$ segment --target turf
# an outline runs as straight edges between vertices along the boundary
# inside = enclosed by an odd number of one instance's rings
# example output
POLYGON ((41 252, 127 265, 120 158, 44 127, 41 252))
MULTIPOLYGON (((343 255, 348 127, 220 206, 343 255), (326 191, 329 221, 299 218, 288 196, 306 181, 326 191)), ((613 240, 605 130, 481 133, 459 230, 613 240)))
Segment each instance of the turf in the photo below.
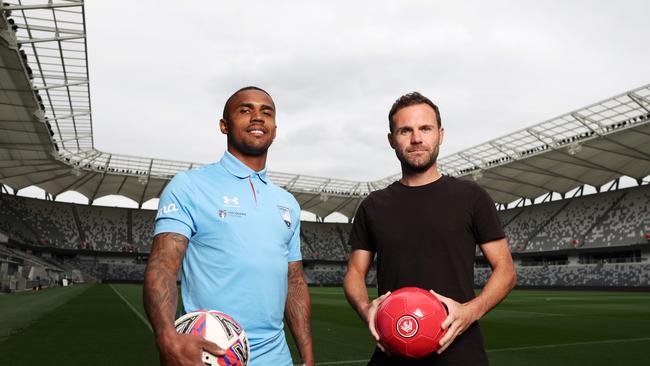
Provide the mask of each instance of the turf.
MULTIPOLYGON (((632 365, 646 365, 650 356, 650 293, 565 291, 514 291, 504 302, 481 321, 491 365, 588 365, 592 366, 617 364, 632 365)), ((0 365, 105 365, 158 365, 158 359, 151 331, 145 320, 142 306, 141 285, 83 285, 70 288, 58 288, 41 291, 0 296, 0 365)), ((347 304, 340 288, 312 288, 313 318, 313 333, 317 365, 363 365, 372 351, 373 345, 364 326, 347 304)), ((290 340, 290 346, 295 357, 295 350, 290 340)))

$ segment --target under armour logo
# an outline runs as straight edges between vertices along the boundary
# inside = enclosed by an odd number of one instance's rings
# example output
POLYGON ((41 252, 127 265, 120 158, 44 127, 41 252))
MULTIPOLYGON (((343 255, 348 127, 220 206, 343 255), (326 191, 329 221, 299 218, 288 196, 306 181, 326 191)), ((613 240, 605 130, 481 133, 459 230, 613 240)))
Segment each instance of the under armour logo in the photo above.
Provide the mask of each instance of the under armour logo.
POLYGON ((239 206, 239 204, 238 197, 234 196, 231 198, 227 196, 223 196, 223 201, 224 205, 229 206, 239 206))

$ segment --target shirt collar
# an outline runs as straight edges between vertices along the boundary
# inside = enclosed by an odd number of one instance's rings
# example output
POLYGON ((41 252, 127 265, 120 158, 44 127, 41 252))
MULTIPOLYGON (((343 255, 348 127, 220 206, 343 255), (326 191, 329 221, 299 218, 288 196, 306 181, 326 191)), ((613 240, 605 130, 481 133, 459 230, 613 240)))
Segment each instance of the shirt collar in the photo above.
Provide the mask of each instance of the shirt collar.
POLYGON ((226 151, 220 161, 221 165, 230 173, 235 176, 239 178, 247 178, 251 176, 257 176, 262 182, 267 183, 267 171, 266 167, 261 170, 256 172, 244 164, 228 151, 226 151))

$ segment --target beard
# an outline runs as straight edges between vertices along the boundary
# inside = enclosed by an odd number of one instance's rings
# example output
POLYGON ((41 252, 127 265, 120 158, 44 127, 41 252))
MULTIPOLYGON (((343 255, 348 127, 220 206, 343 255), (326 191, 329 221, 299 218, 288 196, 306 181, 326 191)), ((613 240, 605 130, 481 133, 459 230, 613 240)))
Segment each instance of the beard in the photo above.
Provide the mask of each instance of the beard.
POLYGON ((411 174, 417 174, 425 172, 431 168, 437 162, 437 158, 439 153, 439 148, 437 144, 433 150, 427 150, 425 155, 421 157, 409 157, 409 155, 403 151, 396 149, 395 150, 396 155, 401 164, 402 170, 406 175, 411 174))
POLYGON ((271 145, 273 140, 265 141, 246 141, 245 139, 239 140, 228 135, 227 142, 229 146, 232 146, 236 150, 245 155, 252 156, 261 156, 266 154, 271 145))

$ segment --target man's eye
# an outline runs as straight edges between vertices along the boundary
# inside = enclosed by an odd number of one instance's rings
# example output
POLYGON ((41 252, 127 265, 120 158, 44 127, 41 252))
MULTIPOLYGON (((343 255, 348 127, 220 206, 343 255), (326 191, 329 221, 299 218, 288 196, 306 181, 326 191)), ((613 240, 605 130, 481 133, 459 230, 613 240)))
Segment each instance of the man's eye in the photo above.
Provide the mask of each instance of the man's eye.
POLYGON ((238 111, 242 114, 248 113, 251 110, 247 108, 242 108, 238 111))
POLYGON ((409 130, 403 129, 401 130, 399 130, 398 133, 403 136, 407 135, 411 132, 409 130))

